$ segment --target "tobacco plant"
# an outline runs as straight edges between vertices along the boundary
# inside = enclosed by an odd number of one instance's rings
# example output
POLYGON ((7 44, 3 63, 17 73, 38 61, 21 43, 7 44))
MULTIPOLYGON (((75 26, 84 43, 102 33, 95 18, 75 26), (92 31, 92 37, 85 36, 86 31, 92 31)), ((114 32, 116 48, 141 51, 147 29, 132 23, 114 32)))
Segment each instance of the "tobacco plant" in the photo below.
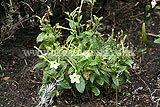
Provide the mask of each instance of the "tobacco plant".
MULTIPOLYGON (((40 101, 39 105, 41 106, 46 103, 50 100, 51 104, 53 97, 57 96, 65 89, 70 89, 73 95, 76 96, 76 90, 81 93, 83 93, 86 91, 91 90, 94 94, 96 96, 100 95, 100 87, 109 88, 120 88, 123 83, 129 80, 129 71, 127 70, 128 66, 132 66, 133 62, 131 58, 131 53, 125 45, 124 41, 127 36, 122 36, 118 39, 114 39, 114 29, 108 40, 104 41, 103 37, 104 35, 97 31, 99 24, 102 18, 92 14, 92 11, 89 19, 86 23, 82 23, 83 16, 81 15, 82 9, 83 0, 82 0, 80 7, 77 7, 72 13, 66 12, 68 16, 67 20, 69 25, 69 28, 62 26, 58 23, 52 27, 50 23, 49 17, 50 13, 50 9, 48 6, 48 12, 42 18, 38 17, 40 21, 40 28, 42 31, 37 38, 37 43, 41 43, 40 48, 35 47, 39 52, 39 58, 43 60, 42 62, 37 64, 34 68, 41 67, 43 71, 43 84, 39 93, 40 97, 40 101), (64 43, 65 44, 60 43, 59 38, 63 37, 62 31, 66 31, 70 33, 64 43), (40 49, 46 49, 48 53, 43 53, 40 49)), ((90 0, 93 9, 93 7, 95 0, 90 0)))

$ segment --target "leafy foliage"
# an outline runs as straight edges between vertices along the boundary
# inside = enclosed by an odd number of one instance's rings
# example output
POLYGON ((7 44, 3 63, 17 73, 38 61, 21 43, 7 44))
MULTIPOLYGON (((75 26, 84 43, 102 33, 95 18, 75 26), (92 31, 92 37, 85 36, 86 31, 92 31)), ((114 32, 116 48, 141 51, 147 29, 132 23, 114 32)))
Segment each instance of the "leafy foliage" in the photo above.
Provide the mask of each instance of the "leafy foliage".
POLYGON ((159 38, 154 41, 154 43, 160 44, 160 38, 160 34, 156 36, 159 37, 159 38))
MULTIPOLYGON (((64 89, 77 89, 78 92, 83 93, 87 90, 91 90, 97 97, 100 93, 100 87, 111 86, 115 89, 116 87, 120 87, 125 81, 129 79, 129 71, 127 70, 128 66, 132 66, 133 62, 131 58, 131 52, 126 48, 124 43, 126 36, 121 35, 121 37, 116 40, 114 37, 114 29, 112 34, 107 41, 102 40, 103 35, 97 30, 99 26, 99 22, 101 21, 102 17, 99 18, 91 13, 91 18, 85 23, 87 24, 82 24, 81 21, 83 17, 81 14, 81 10, 83 2, 82 0, 80 7, 77 7, 72 13, 66 12, 69 17, 65 19, 69 22, 69 28, 61 26, 57 23, 55 26, 51 27, 49 19, 50 9, 48 6, 48 13, 43 16, 42 18, 38 17, 40 21, 42 33, 39 34, 37 38, 37 43, 42 42, 39 48, 35 47, 40 53, 38 58, 43 59, 43 62, 35 66, 34 69, 38 67, 43 65, 43 71, 44 69, 43 78, 43 84, 42 88, 45 90, 40 90, 40 93, 46 93, 47 84, 52 84, 57 83, 52 91, 52 95, 50 98, 54 97, 56 94, 64 89), (63 36, 62 30, 66 30, 70 32, 69 36, 66 40, 65 44, 60 45, 59 38, 63 36), (43 53, 40 49, 47 49, 47 53, 43 53), (58 83, 55 81, 59 81, 58 83)), ((94 0, 92 1, 90 0, 93 8, 94 0)), ((40 94, 42 101, 44 94, 40 94)))

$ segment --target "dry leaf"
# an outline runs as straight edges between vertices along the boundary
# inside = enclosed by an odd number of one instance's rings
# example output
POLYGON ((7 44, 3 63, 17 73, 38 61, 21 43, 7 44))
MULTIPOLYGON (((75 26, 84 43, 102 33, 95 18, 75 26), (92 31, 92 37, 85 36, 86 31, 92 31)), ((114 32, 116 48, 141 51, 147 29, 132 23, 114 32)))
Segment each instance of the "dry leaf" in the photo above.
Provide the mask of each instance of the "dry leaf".
POLYGON ((5 77, 2 79, 6 81, 7 79, 8 81, 10 77, 5 77))
POLYGON ((90 72, 85 72, 83 75, 83 76, 87 81, 89 78, 90 72))

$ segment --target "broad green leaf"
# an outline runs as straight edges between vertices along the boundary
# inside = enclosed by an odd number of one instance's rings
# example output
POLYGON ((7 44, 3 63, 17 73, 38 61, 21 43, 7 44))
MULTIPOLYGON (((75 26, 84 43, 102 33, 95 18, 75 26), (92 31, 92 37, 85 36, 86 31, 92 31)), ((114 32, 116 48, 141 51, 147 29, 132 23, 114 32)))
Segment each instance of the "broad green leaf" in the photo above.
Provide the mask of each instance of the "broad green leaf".
POLYGON ((101 77, 100 77, 96 79, 96 82, 100 85, 102 86, 104 83, 104 79, 101 77))
POLYGON ((142 40, 143 42, 147 41, 146 31, 145 27, 145 23, 143 23, 142 26, 142 40))
POLYGON ((90 80, 92 84, 93 83, 95 78, 95 74, 93 72, 90 76, 90 80))
POLYGON ((94 60, 93 59, 89 65, 93 66, 99 64, 94 60))
POLYGON ((159 44, 160 44, 160 37, 159 39, 157 39, 153 42, 159 44))
POLYGON ((46 72, 48 75, 52 75, 55 71, 55 69, 49 69, 51 70, 47 70, 46 72))
POLYGON ((155 9, 160 9, 160 6, 156 6, 155 9))
POLYGON ((88 60, 86 59, 88 58, 84 57, 83 58, 78 61, 80 62, 88 60))
POLYGON ((72 68, 71 66, 68 71, 68 74, 72 74, 72 73, 74 70, 73 66, 72 68))
POLYGON ((100 75, 100 72, 99 72, 97 67, 96 66, 95 73, 99 75, 100 75))
POLYGON ((44 49, 44 45, 45 43, 44 42, 40 44, 39 49, 44 49))
POLYGON ((71 35, 67 38, 66 42, 68 43, 69 42, 74 38, 73 35, 71 35))
MULTIPOLYGON (((109 72, 107 71, 106 73, 106 70, 100 70, 100 74, 101 73, 105 76, 110 76, 109 72)), ((102 69, 102 68, 101 67, 101 69, 102 69)))
POLYGON ((76 38, 83 38, 84 40, 85 34, 84 33, 80 33, 78 37, 76 38))
POLYGON ((85 89, 85 82, 83 78, 84 77, 80 77, 80 83, 75 83, 76 89, 81 93, 83 93, 85 89))
POLYGON ((92 46, 93 49, 97 49, 100 44, 99 45, 95 37, 91 37, 93 38, 90 38, 90 43, 93 44, 93 48, 92 46))
POLYGON ((39 34, 36 40, 38 42, 36 43, 41 42, 42 42, 46 34, 47 33, 43 32, 39 34))
POLYGON ((113 72, 113 70, 109 68, 104 71, 110 72, 113 72))
POLYGON ((117 77, 114 75, 112 75, 112 79, 114 84, 117 86, 119 86, 119 80, 115 78, 117 77))
POLYGON ((84 33, 90 37, 94 34, 92 31, 85 31, 84 33))
POLYGON ((66 89, 71 89, 71 87, 68 81, 64 80, 58 84, 60 85, 60 86, 66 89))
POLYGON ((118 71, 123 71, 127 69, 127 67, 125 66, 120 65, 118 69, 118 71))
POLYGON ((103 77, 105 82, 108 84, 110 83, 109 78, 105 76, 103 77))
POLYGON ((41 62, 37 64, 33 67, 33 71, 34 70, 37 68, 42 67, 45 63, 46 62, 41 62))
POLYGON ((131 60, 127 60, 129 61, 124 62, 131 67, 132 67, 132 64, 135 63, 131 60))
POLYGON ((99 96, 100 95, 100 91, 97 87, 93 86, 92 88, 92 92, 93 92, 95 96, 99 96))
POLYGON ((69 24, 70 28, 73 28, 75 24, 75 22, 73 20, 66 18, 65 19, 69 21, 69 24))
POLYGON ((82 43, 84 46, 88 43, 88 38, 83 38, 82 43))
POLYGON ((81 61, 79 64, 79 67, 82 68, 86 65, 88 61, 87 60, 83 60, 85 61, 81 61))

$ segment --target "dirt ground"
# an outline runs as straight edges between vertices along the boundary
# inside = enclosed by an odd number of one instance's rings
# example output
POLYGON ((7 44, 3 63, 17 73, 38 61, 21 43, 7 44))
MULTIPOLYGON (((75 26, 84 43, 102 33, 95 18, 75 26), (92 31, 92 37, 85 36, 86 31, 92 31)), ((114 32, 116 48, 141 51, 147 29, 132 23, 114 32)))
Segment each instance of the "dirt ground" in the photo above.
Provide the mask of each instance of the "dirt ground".
MULTIPOLYGON (((37 28, 33 29, 25 28, 27 29, 22 29, 18 30, 15 34, 15 38, 8 40, 1 46, 0 55, 0 63, 4 69, 0 71, 0 84, 7 80, 15 80, 10 82, 8 82, 0 87, 0 107, 35 107, 38 103, 38 91, 41 85, 43 71, 37 69, 33 71, 32 69, 34 65, 40 61, 36 55, 35 57, 35 52, 33 46, 37 45, 35 41, 36 36, 41 32, 37 28)), ((135 69, 129 67, 130 75, 130 83, 124 84, 120 92, 117 93, 118 99, 118 107, 156 107, 160 106, 159 102, 160 98, 160 82, 158 85, 158 76, 160 79, 160 44, 154 44, 153 41, 157 38, 153 35, 160 33, 160 17, 153 13, 151 18, 146 22, 147 42, 142 44, 142 48, 147 48, 147 50, 142 53, 137 54, 137 56, 133 58, 135 63, 135 69)), ((78 94, 76 98, 67 91, 64 91, 60 97, 54 99, 53 105, 60 107, 73 107, 77 106, 84 107, 112 107, 116 106, 116 94, 115 90, 111 90, 108 92, 103 92, 99 97, 95 97, 90 94, 82 95, 78 94)), ((128 33, 131 42, 130 47, 136 53, 140 49, 142 20, 144 19, 144 14, 137 16, 136 15, 140 13, 144 11, 139 8, 140 7, 135 7, 135 9, 138 13, 134 12, 134 15, 127 16, 130 18, 121 18, 126 21, 119 20, 115 26, 116 29, 122 28, 127 35, 128 33)), ((104 33, 108 33, 108 30, 105 30, 104 33)), ((105 23, 104 19, 102 23, 106 24, 105 23)), ((102 14, 105 15, 105 13, 102 14)))

